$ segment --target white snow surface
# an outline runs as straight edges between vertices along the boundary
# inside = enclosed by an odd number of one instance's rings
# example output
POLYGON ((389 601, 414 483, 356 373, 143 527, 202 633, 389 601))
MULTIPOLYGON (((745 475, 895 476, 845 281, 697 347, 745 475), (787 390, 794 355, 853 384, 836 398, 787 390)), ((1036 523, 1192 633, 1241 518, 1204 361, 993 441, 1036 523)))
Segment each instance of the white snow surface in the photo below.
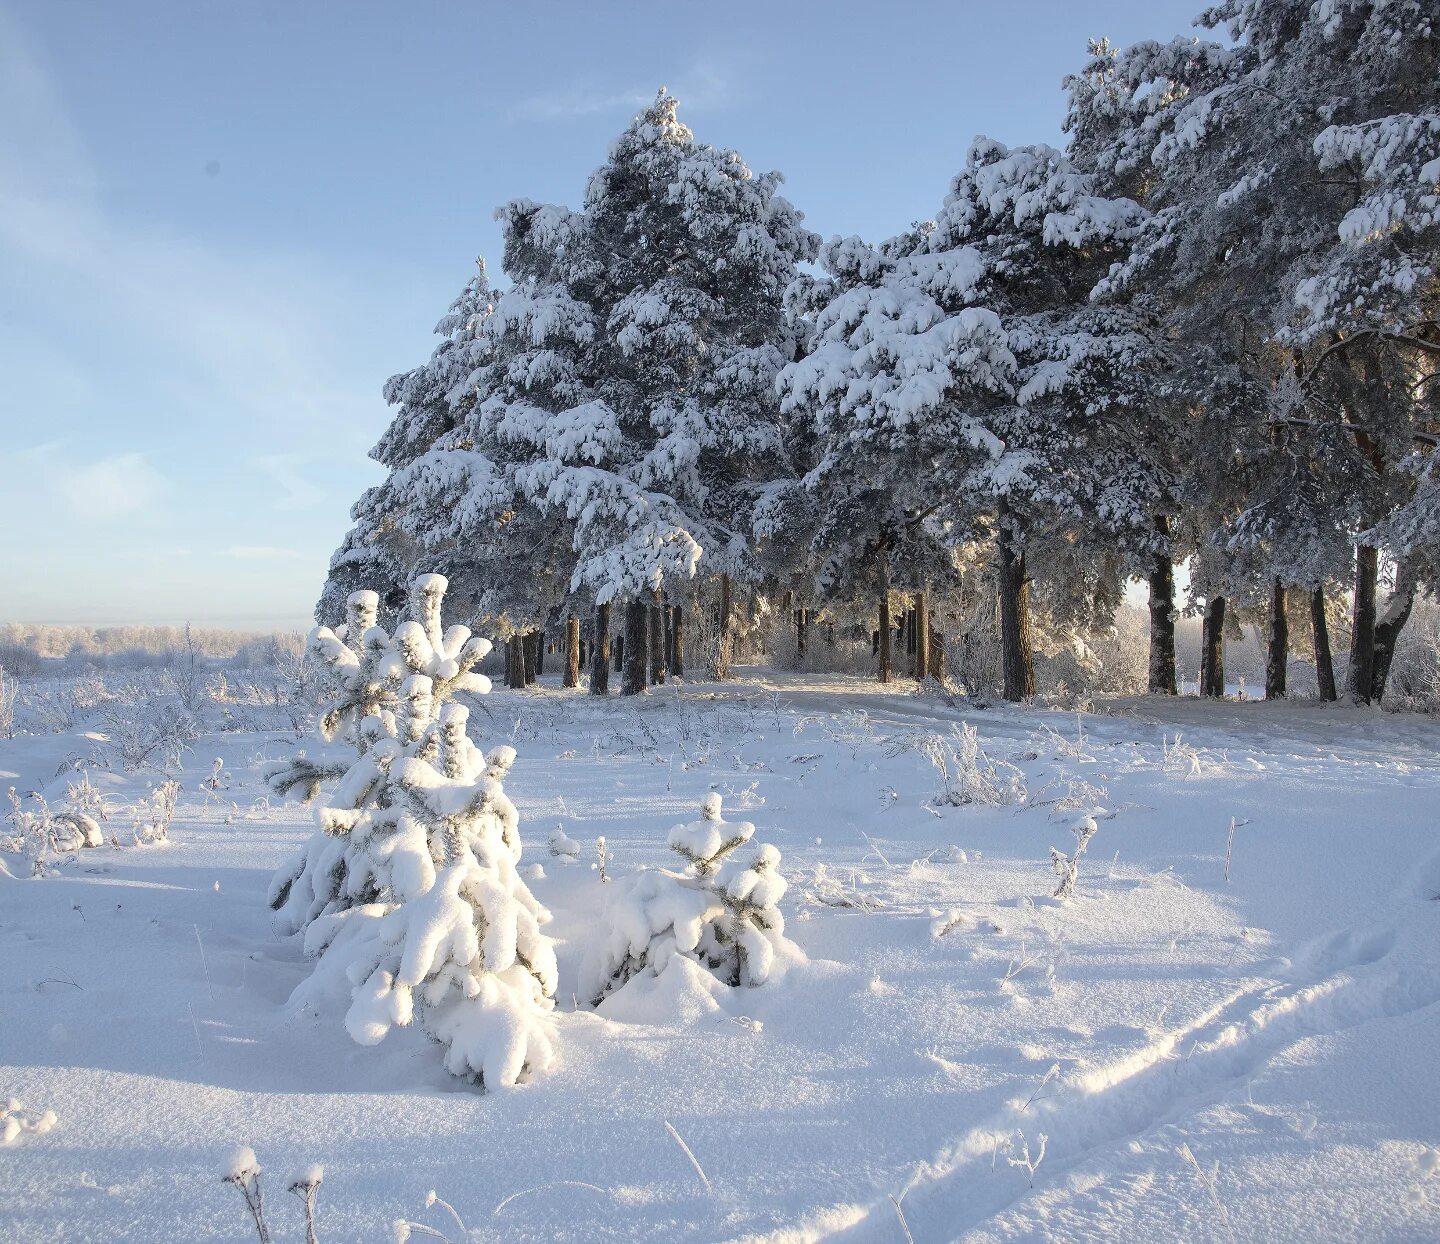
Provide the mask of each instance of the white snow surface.
MULTIPOLYGON (((549 868, 532 890, 552 913, 559 963, 554 1065, 510 1091, 482 1095, 445 1072, 439 1046, 404 1028, 373 1049, 354 1045, 343 1028, 344 999, 286 1003, 312 966, 297 943, 275 934, 264 897, 271 870, 311 832, 303 807, 262 801, 261 766, 289 746, 280 732, 205 735, 190 756, 169 844, 86 849, 47 878, 31 879, 16 855, 0 873, 0 1098, 57 1120, 0 1150, 0 1241, 241 1241, 255 1238, 239 1194, 219 1179, 239 1147, 253 1148, 276 1240, 302 1239, 300 1201, 282 1194, 295 1172, 324 1163, 317 1227, 325 1242, 386 1240, 397 1217, 457 1233, 432 1188, 486 1241, 953 1240, 1432 1240, 1440 1237, 1440 761, 1440 721, 1298 704, 1121 701, 1092 714, 968 706, 852 680, 749 672, 727 686, 672 684, 624 705, 559 690, 495 691, 471 721, 478 745, 518 747, 507 781, 533 863, 555 825, 584 852, 603 834, 611 882, 589 867, 549 868), (714 791, 785 857, 784 929, 804 958, 762 987, 728 990, 686 960, 602 1014, 573 1009, 580 965, 611 888, 668 861, 667 834, 714 791), (923 757, 886 739, 970 721, 989 755, 1023 769, 1030 799, 1023 807, 943 806, 923 757), (1104 806, 1070 900, 1057 904, 1048 851, 1094 806, 1104 806), (197 790, 217 755, 235 776, 225 804, 197 790), (1032 1176, 1014 1164, 1045 1135, 1044 1157, 1032 1176)), ((63 760, 94 745, 78 733, 0 741, 0 786, 48 790, 63 760)), ((147 778, 95 772, 114 805, 144 794, 147 778)))

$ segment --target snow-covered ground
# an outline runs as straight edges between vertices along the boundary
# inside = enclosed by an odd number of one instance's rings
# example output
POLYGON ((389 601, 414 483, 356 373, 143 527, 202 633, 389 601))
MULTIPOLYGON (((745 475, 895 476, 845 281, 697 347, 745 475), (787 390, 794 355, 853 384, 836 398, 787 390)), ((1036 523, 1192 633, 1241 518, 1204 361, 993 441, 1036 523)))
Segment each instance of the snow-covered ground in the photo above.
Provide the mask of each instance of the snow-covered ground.
MULTIPOLYGON (((1314 706, 1124 700, 1097 714, 970 708, 861 681, 751 672, 729 686, 666 687, 636 706, 558 691, 494 692, 474 714, 481 743, 513 742, 520 757, 507 783, 560 947, 559 1062, 551 1072, 513 1090, 481 1095, 451 1079, 422 1035, 401 1031, 371 1050, 352 1044, 334 1013, 296 1013, 285 1004, 308 968, 296 945, 276 939, 263 898, 270 871, 310 828, 305 809, 265 803, 258 764, 289 746, 282 732, 207 734, 190 754, 169 844, 93 849, 35 881, 15 854, 0 879, 0 1093, 59 1120, 0 1149, 0 1238, 9 1241, 241 1241, 255 1236, 239 1196, 218 1177, 233 1145, 257 1150, 276 1242, 301 1240, 300 1203, 283 1189, 310 1162, 325 1164, 318 1225, 324 1242, 386 1240, 401 1216, 465 1239, 429 1189, 453 1204, 477 1240, 1359 1240, 1440 1239, 1440 721, 1314 706), (778 981, 721 999, 675 989, 613 999, 598 1014, 575 1006, 576 975, 604 901, 592 843, 605 836, 611 876, 665 861, 665 834, 712 789, 783 853, 788 931, 807 958, 778 981), (991 757, 1020 766, 1030 795, 1025 806, 939 806, 937 774, 914 745, 968 720, 991 757), (1078 808, 1108 808, 1080 864, 1076 897, 1056 903, 1048 848, 1071 849, 1078 808), (579 864, 549 857, 544 844, 557 823, 584 848, 579 864), (222 799, 199 790, 218 755, 233 778, 222 799)), ((0 784, 45 790, 66 758, 96 750, 97 739, 75 734, 0 740, 0 784)), ((128 838, 124 810, 146 779, 91 770, 117 810, 106 828, 128 838)))

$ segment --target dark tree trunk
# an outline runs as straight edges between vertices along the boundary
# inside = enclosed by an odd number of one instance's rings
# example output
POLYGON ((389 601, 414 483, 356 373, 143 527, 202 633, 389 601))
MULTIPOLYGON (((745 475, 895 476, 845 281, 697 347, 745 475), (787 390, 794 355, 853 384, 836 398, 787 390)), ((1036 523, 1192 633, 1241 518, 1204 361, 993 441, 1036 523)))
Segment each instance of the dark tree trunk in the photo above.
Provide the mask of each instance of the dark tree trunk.
POLYGON ((649 675, 652 685, 662 685, 665 681, 666 667, 663 608, 661 592, 657 589, 654 593, 649 615, 649 675))
POLYGON ((522 664, 524 681, 523 685, 528 686, 535 682, 537 670, 537 662, 538 632, 532 631, 524 635, 521 642, 522 664))
POLYGON ((1347 694, 1353 703, 1368 703, 1372 700, 1375 659, 1376 595, 1378 563, 1377 549, 1361 544, 1357 549, 1350 662, 1347 673, 1347 694))
POLYGON ((881 637, 881 631, 878 629, 872 631, 872 656, 878 656, 880 649, 881 637))
POLYGON ((525 658, 523 637, 517 634, 512 636, 507 643, 507 686, 513 689, 522 689, 527 685, 525 679, 525 658))
POLYGON ((1313 642, 1320 700, 1324 702, 1334 702, 1338 699, 1326 615, 1326 602, 1323 586, 1311 592, 1311 615, 1313 642))
POLYGON ((923 589, 916 594, 914 611, 915 621, 914 625, 916 645, 915 650, 915 677, 922 682, 928 677, 930 664, 930 627, 926 592, 923 589))
POLYGON ((1223 653, 1223 634, 1227 602, 1223 596, 1215 595, 1207 601, 1202 628, 1202 659, 1200 685, 1201 697, 1223 698, 1225 691, 1225 677, 1223 653))
POLYGON ((944 645, 940 630, 932 624, 929 629, 929 676, 937 682, 943 684, 945 676, 944 645))
POLYGON ((667 670, 673 672, 674 658, 674 609, 672 605, 667 604, 662 607, 662 617, 664 628, 664 660, 667 670))
POLYGON ((809 609, 801 608, 794 611, 797 645, 797 665, 802 663, 806 655, 808 644, 809 609))
POLYGON ((672 674, 677 677, 684 677, 684 626, 685 612, 682 605, 677 604, 673 606, 672 617, 672 651, 670 667, 672 674))
POLYGON ((889 683, 892 678, 892 631, 888 587, 882 587, 879 606, 879 680, 883 683, 889 683))
POLYGON ((545 633, 541 631, 535 633, 534 642, 534 676, 531 681, 543 674, 544 658, 546 651, 545 633))
POLYGON ((1374 657, 1372 673, 1372 701, 1378 704, 1383 698, 1399 637, 1412 611, 1417 593, 1417 583, 1409 563, 1403 561, 1397 568, 1395 590, 1376 622, 1374 634, 1374 657))
MULTIPOLYGON (((1176 627, 1175 622, 1174 576, 1170 550, 1157 555, 1149 580, 1150 644, 1148 690, 1150 694, 1177 695, 1176 627)), ((1168 540, 1170 533, 1170 518, 1164 514, 1156 517, 1156 530, 1168 540)))
POLYGON ((650 609, 643 600, 632 600, 626 604, 625 619, 625 633, 623 643, 623 658, 624 662, 621 695, 636 695, 646 691, 649 658, 648 639, 650 609))
POLYGON ((731 581, 728 574, 722 574, 720 580, 720 594, 716 664, 715 675, 717 679, 728 679, 730 670, 731 645, 730 630, 732 605, 731 600, 731 581))
POLYGON ((1267 700, 1285 698, 1287 693, 1287 679, 1289 656, 1289 631, 1286 590, 1282 582, 1277 578, 1272 585, 1267 658, 1265 695, 1267 700))
POLYGON ((1029 615, 1029 586, 1027 580, 1024 554, 1011 549, 1013 533, 1007 530, 1007 508, 1002 501, 999 516, 998 555, 1000 606, 1000 618, 1004 695, 1007 701, 1018 703, 1034 695, 1033 657, 1029 615))
POLYGON ((579 686, 581 658, 580 623, 578 617, 572 614, 568 617, 566 625, 566 664, 563 682, 565 688, 574 688, 579 686))
POLYGON ((622 672, 623 668, 625 639, 623 633, 615 638, 614 643, 614 666, 616 674, 622 672))
POLYGON ((611 654, 610 627, 611 605, 607 602, 597 605, 595 614, 594 637, 591 645, 592 651, 590 693, 594 695, 608 695, 608 690, 611 654))

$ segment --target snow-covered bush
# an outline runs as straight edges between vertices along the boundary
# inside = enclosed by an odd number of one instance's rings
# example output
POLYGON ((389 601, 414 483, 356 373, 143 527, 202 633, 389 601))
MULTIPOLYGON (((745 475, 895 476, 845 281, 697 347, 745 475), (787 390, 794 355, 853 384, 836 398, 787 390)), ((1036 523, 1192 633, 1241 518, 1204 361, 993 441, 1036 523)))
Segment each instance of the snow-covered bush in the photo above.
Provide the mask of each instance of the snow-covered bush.
POLYGON ((772 974, 778 957, 790 953, 779 903, 788 886, 779 871, 780 854, 772 845, 752 843, 754 824, 723 820, 721 796, 713 792, 704 797, 699 820, 672 828, 667 843, 685 863, 684 871, 646 870, 613 884, 606 903, 607 934, 592 950, 582 969, 582 989, 594 1006, 638 976, 660 977, 677 957, 700 964, 728 987, 762 985, 772 974))
POLYGON ((82 811, 70 810, 53 811, 42 795, 31 793, 28 806, 20 797, 13 786, 7 792, 10 808, 8 819, 11 833, 2 841, 5 849, 23 854, 30 863, 32 875, 43 876, 52 857, 103 845, 103 834, 93 817, 82 811))
POLYGON ((428 1034, 445 1046, 447 1069, 491 1088, 509 1085, 552 1062, 551 1012, 557 972, 553 947, 541 930, 550 917, 519 876, 518 814, 500 785, 516 758, 508 745, 483 754, 468 737, 468 709, 451 698, 459 692, 488 692, 489 680, 472 671, 491 646, 462 626, 441 627, 445 578, 428 574, 414 581, 411 604, 415 616, 390 635, 374 624, 376 594, 363 591, 350 596, 350 620, 341 631, 317 628, 310 643, 331 675, 332 699, 322 721, 323 740, 315 757, 304 752, 271 766, 267 777, 281 795, 297 789, 311 799, 333 778, 335 783, 316 804, 318 832, 275 876, 270 895, 282 932, 305 931, 305 951, 319 960, 313 978, 296 991, 301 1002, 337 986, 351 995, 345 1026, 357 1043, 370 1045, 417 1019, 428 1034))
POLYGON ((892 756, 913 750, 930 762, 942 784, 934 797, 936 802, 951 806, 983 805, 1004 806, 1023 804, 1028 796, 1023 772, 1014 765, 990 757, 982 745, 976 728, 968 723, 958 723, 946 734, 929 731, 918 731, 897 736, 887 742, 885 752, 892 756))
POLYGON ((132 810, 132 825, 134 842, 138 845, 149 845, 168 841, 180 789, 179 783, 172 778, 156 784, 147 795, 138 801, 132 810))
POLYGON ((27 1134, 41 1135, 52 1130, 58 1122, 56 1114, 52 1110, 38 1111, 27 1109, 21 1101, 15 1098, 11 1098, 0 1104, 0 1147, 8 1147, 16 1144, 21 1136, 27 1134))
POLYGON ((149 691, 141 691, 133 696, 117 697, 104 707, 102 719, 109 749, 119 767, 131 771, 144 767, 166 770, 178 767, 181 757, 199 737, 200 727, 195 717, 184 705, 149 691))

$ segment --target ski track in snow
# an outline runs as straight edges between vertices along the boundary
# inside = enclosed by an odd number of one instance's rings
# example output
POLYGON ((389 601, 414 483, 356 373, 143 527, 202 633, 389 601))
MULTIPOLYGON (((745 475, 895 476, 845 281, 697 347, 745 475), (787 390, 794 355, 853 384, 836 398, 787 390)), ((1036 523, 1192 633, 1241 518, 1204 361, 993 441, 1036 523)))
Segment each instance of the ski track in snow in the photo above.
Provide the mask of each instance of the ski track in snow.
MULTIPOLYGON (((423 1037, 403 1032, 366 1051, 346 1041, 339 1013, 297 1014, 285 1002, 308 968, 296 945, 275 940, 262 902, 269 869, 307 827, 303 810, 259 804, 253 761, 285 745, 280 735, 207 735, 191 757, 172 845, 89 852, 46 880, 0 882, 0 1094, 59 1114, 59 1127, 0 1151, 0 1240, 243 1240, 241 1200, 215 1173, 232 1144, 252 1144, 266 1170, 276 1238, 293 1237, 297 1212, 280 1193, 295 1168, 322 1161, 321 1239, 380 1240, 398 1215, 443 1227, 422 1202, 434 1186, 485 1240, 889 1240, 1011 1239, 1420 1240, 1440 1237, 1440 1098, 1432 1063, 1439 996, 1440 855, 1434 840, 1440 725, 1421 719, 1290 705, 1111 702, 1102 715, 970 707, 845 679, 763 673, 725 688, 665 688, 632 713, 551 692, 490 695, 473 720, 481 743, 514 741, 521 755, 508 786, 560 947, 560 1067, 530 1085, 484 1097, 455 1086, 423 1037), (623 1021, 571 1009, 578 958, 602 894, 588 863, 594 836, 606 835, 620 871, 662 861, 664 834, 713 787, 783 853, 788 931, 811 959, 777 984, 732 995, 719 1012, 685 997, 623 1021), (1032 789, 1082 779, 1108 790, 1113 809, 1083 862, 1077 899, 1053 905, 1047 847, 1067 840, 1066 820, 1038 809, 926 809, 935 777, 914 753, 885 757, 884 738, 972 722, 993 756, 1022 764, 1032 789), (236 774, 226 806, 206 805, 194 789, 217 753, 236 774), (543 843, 558 822, 583 848, 575 865, 548 858, 543 843), (1048 1146, 1033 1179, 1007 1163, 1021 1136, 1048 1146), (1200 772, 1164 760, 1178 733, 1200 752, 1200 772), (1220 874, 1229 817, 1239 817, 1231 885, 1220 874), (664 1126, 670 1124, 705 1172, 708 1189, 664 1126)), ((40 787, 85 737, 0 742, 0 783, 40 787)), ((121 804, 140 788, 134 779, 95 772, 121 804)))

